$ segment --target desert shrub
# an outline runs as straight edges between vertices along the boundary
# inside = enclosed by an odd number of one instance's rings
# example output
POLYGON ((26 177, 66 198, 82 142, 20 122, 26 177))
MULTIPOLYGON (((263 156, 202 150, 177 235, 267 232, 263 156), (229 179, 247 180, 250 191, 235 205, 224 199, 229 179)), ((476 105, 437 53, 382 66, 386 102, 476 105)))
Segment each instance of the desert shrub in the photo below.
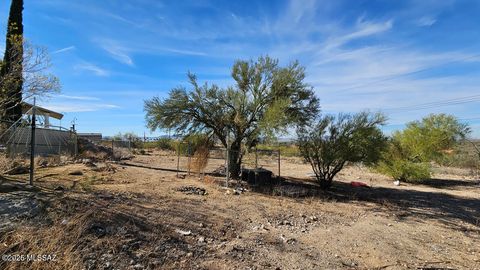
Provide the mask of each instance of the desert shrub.
POLYGON ((460 123, 457 118, 451 115, 443 114, 432 114, 419 121, 415 121, 408 123, 403 131, 398 131, 393 134, 393 139, 398 142, 403 149, 409 152, 409 155, 423 162, 428 162, 433 161, 441 163, 448 154, 453 152, 458 143, 470 133, 470 129, 467 124, 460 123))
POLYGON ((162 150, 174 151, 176 149, 175 147, 174 140, 170 138, 161 138, 155 142, 156 147, 157 147, 162 150))
POLYGON ((377 170, 397 180, 408 182, 413 182, 430 178, 431 170, 429 162, 434 161, 443 165, 451 154, 455 152, 455 148, 458 144, 470 131, 469 127, 465 124, 460 123, 454 116, 442 114, 435 115, 433 114, 424 118, 420 121, 415 121, 408 123, 405 129, 394 133, 389 143, 389 146, 382 155, 382 159, 377 166, 377 170))
POLYGON ((129 141, 130 143, 130 147, 133 148, 142 148, 144 147, 144 143, 140 137, 138 136, 133 132, 127 132, 125 133, 118 133, 112 137, 113 140, 124 141, 129 141))
POLYGON ((300 157, 301 155, 300 151, 297 145, 296 145, 292 143, 288 144, 273 145, 263 144, 259 144, 257 147, 258 150, 274 150, 272 151, 280 150, 281 154, 281 156, 288 157, 300 157))
POLYGON ((425 179, 429 179, 431 174, 431 168, 429 163, 424 162, 417 156, 412 154, 411 149, 403 146, 401 142, 395 136, 389 141, 387 149, 382 154, 381 161, 376 165, 376 170, 381 173, 389 176, 396 180, 404 182, 417 182, 425 179))
POLYGON ((181 156, 182 155, 192 155, 200 149, 205 147, 209 149, 213 147, 214 145, 213 141, 208 135, 199 133, 194 133, 196 134, 190 134, 184 137, 180 140, 176 140, 173 144, 176 151, 180 151, 181 156))
POLYGON ((209 148, 206 146, 199 146, 197 150, 195 152, 192 159, 191 163, 191 167, 194 172, 200 177, 201 174, 204 174, 204 171, 208 163, 209 153, 209 148))
POLYGON ((320 117, 316 124, 306 127, 302 127, 297 131, 298 135, 298 143, 300 151, 305 160, 311 164, 317 180, 322 188, 328 188, 332 183, 333 179, 337 173, 341 171, 347 162, 362 162, 366 164, 372 164, 378 161, 386 144, 386 138, 378 126, 385 124, 385 117, 380 114, 372 114, 365 112, 353 115, 345 114, 341 114, 336 117, 328 115, 320 117))

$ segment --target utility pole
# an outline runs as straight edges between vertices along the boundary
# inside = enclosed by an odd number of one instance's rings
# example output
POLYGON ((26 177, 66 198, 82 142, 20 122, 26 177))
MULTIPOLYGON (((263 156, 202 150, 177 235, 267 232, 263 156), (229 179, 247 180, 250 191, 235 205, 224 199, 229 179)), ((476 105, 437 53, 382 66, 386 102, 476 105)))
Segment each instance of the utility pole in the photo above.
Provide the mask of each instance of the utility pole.
POLYGON ((35 138, 36 118, 36 99, 34 96, 34 101, 32 109, 32 113, 31 132, 31 140, 30 145, 31 143, 30 156, 30 176, 29 180, 31 185, 33 186, 34 172, 34 166, 35 146, 35 138))

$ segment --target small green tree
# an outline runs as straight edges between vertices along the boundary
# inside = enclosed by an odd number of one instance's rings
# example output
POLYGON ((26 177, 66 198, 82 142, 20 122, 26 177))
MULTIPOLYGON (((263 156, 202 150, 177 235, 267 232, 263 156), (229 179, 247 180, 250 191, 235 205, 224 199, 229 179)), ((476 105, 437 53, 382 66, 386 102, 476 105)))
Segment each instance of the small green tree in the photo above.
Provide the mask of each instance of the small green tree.
POLYGON ((172 89, 168 98, 164 99, 157 97, 145 101, 146 120, 148 127, 152 129, 175 129, 178 134, 201 133, 213 134, 221 142, 224 147, 229 147, 229 173, 234 177, 239 176, 244 150, 253 148, 258 142, 260 137, 271 136, 284 132, 289 128, 308 122, 319 110, 318 101, 311 86, 305 83, 305 69, 296 61, 285 67, 280 67, 277 60, 266 57, 261 57, 256 61, 236 61, 232 67, 232 76, 236 84, 223 89, 214 84, 199 85, 196 76, 192 74, 188 76, 193 89, 189 91, 182 87, 172 89))
POLYGON ((339 173, 347 162, 362 162, 368 164, 372 164, 378 161, 386 144, 386 139, 379 127, 385 123, 386 119, 382 114, 372 114, 365 112, 353 115, 345 114, 341 114, 336 117, 329 115, 320 117, 317 123, 312 126, 304 126, 298 129, 298 143, 300 151, 305 160, 310 164, 320 185, 324 189, 330 187, 336 174, 339 173))
POLYGON ((444 156, 446 151, 452 149, 458 142, 466 137, 471 131, 467 124, 461 123, 458 120, 455 116, 444 114, 432 114, 419 121, 415 121, 408 123, 403 131, 394 133, 393 138, 400 143, 401 147, 408 151, 412 158, 425 162, 433 161, 440 162, 444 156))
POLYGON ((382 160, 377 168, 379 171, 390 176, 396 180, 411 182, 429 178, 431 174, 430 161, 442 162, 446 153, 454 147, 459 141, 463 139, 470 133, 470 129, 467 124, 460 123, 457 118, 451 115, 441 114, 432 114, 419 121, 415 121, 408 123, 403 131, 398 131, 393 134, 386 152, 383 155, 382 160))
POLYGON ((411 155, 411 154, 407 149, 402 147, 400 143, 394 138, 389 141, 387 149, 383 152, 381 161, 377 164, 376 169, 381 173, 391 176, 393 179, 404 182, 414 182, 430 178, 431 172, 429 162, 423 162, 411 155))

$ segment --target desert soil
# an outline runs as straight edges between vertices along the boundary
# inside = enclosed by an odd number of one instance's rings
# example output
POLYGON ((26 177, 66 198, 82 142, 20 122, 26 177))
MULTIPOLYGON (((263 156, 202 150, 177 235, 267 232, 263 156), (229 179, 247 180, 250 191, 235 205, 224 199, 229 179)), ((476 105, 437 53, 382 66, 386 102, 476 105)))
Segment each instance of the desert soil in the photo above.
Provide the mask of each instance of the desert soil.
MULTIPOLYGON (((1 255, 54 254, 55 260, 22 262, 0 261, 0 269, 347 269, 480 269, 480 182, 466 170, 450 168, 437 168, 433 179, 419 184, 403 184, 394 187, 391 180, 360 166, 350 166, 339 174, 333 187, 327 191, 320 190, 309 176, 313 170, 297 158, 282 158, 281 174, 285 179, 284 184, 271 188, 255 188, 242 184, 243 189, 234 190, 240 183, 232 180, 226 189, 224 177, 207 176, 201 180, 195 175, 166 170, 176 168, 176 157, 162 152, 153 152, 146 155, 138 155, 125 163, 97 163, 94 168, 90 164, 76 163, 55 167, 39 168, 34 189, 25 185, 28 175, 8 176, 0 186, 0 251, 1 255), (351 181, 365 182, 369 187, 351 187, 351 181), (281 192, 290 190, 306 191, 297 193, 281 192)), ((265 160, 261 163, 276 174, 277 162, 265 160)), ((219 167, 223 160, 210 161, 209 167, 219 167)), ((180 167, 185 168, 186 161, 182 160, 180 167)))

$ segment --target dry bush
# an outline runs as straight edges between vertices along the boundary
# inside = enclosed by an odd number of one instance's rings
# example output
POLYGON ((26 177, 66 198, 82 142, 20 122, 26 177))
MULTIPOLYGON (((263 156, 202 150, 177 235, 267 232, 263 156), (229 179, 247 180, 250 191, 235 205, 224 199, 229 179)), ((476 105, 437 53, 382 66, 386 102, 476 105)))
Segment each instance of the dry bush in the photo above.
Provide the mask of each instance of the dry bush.
POLYGON ((5 270, 16 269, 30 269, 34 270, 47 269, 77 269, 81 268, 81 263, 77 254, 76 256, 75 247, 76 243, 74 234, 66 233, 64 228, 58 226, 53 226, 45 227, 39 230, 37 228, 23 227, 7 234, 2 237, 3 245, 0 245, 0 254, 5 255, 19 254, 51 255, 55 255, 55 261, 48 261, 12 262, 0 261, 0 268, 5 270))
POLYGON ((26 160, 23 159, 18 157, 12 158, 10 158, 2 154, 0 156, 0 173, 4 173, 16 167, 23 166, 27 166, 27 164, 26 160))
POLYGON ((200 146, 195 152, 192 159, 191 166, 192 170, 200 177, 200 174, 204 174, 204 171, 208 163, 209 154, 209 150, 208 147, 204 146, 200 146))
POLYGON ((120 148, 118 147, 114 149, 114 151, 113 158, 116 160, 125 160, 133 158, 132 152, 126 148, 120 148))
POLYGON ((12 168, 13 162, 13 160, 9 158, 4 155, 0 155, 0 172, 4 172, 12 168))
POLYGON ((204 177, 204 182, 207 184, 211 185, 216 184, 216 181, 214 177, 208 175, 204 177))
POLYGON ((61 156, 57 155, 53 155, 55 156, 45 156, 47 157, 37 156, 34 160, 36 165, 42 167, 49 167, 56 166, 60 165, 62 161, 61 156))

